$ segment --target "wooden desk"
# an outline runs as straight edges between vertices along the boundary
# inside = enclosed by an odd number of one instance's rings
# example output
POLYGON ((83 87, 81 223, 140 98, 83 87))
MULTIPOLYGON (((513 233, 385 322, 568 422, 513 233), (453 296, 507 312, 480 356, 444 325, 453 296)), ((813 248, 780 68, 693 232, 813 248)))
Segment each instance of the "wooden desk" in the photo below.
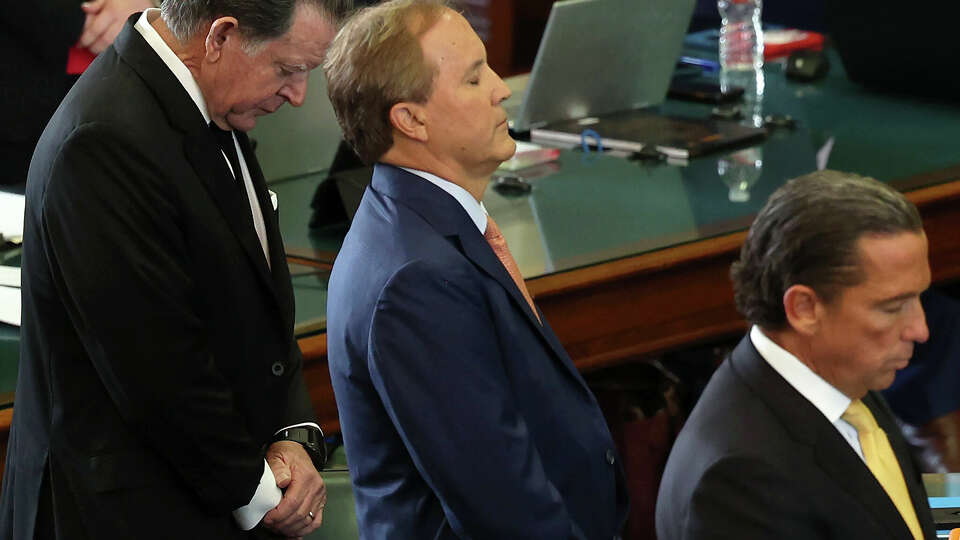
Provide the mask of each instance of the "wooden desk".
MULTIPOLYGON (((579 369, 584 372, 609 367, 671 350, 742 334, 747 325, 735 308, 729 270, 746 235, 744 230, 713 238, 529 280, 530 291, 579 369)), ((907 195, 920 209, 930 247, 930 259, 934 283, 941 283, 960 278, 960 185, 960 179, 950 182, 909 191, 907 195)), ((314 404, 325 432, 339 431, 339 421, 326 363, 326 333, 299 339, 305 359, 305 374, 314 404)), ((959 179, 959 169, 940 172, 946 178, 959 179)))
MULTIPOLYGON (((503 229, 531 292, 579 369, 586 372, 744 333, 747 326, 735 309, 729 272, 753 216, 769 195, 787 179, 816 170, 820 159, 831 169, 854 171, 892 183, 918 205, 930 243, 930 260, 935 284, 960 279, 960 150, 954 144, 960 128, 960 108, 937 103, 905 102, 902 97, 873 94, 847 81, 840 60, 834 56, 832 72, 825 80, 810 84, 788 82, 778 64, 767 66, 766 113, 790 113, 800 124, 796 130, 773 131, 756 156, 758 177, 749 179, 751 200, 738 203, 728 199, 726 179, 720 172, 727 155, 712 155, 694 160, 684 167, 649 166, 614 158, 563 154, 555 173, 530 180, 534 188, 531 196, 508 199, 488 190, 484 203, 503 229)), ((321 335, 300 340, 316 408, 326 429, 339 426, 327 375, 325 338, 321 335)), ((710 112, 708 106, 667 102, 664 112, 704 116, 710 112)))

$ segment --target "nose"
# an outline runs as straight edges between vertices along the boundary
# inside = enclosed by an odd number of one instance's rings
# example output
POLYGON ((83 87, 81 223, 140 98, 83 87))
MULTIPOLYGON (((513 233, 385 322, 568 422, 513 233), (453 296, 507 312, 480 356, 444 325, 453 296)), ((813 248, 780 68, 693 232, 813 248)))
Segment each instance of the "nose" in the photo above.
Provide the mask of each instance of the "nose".
POLYGON ((286 99, 292 106, 297 107, 301 106, 304 102, 306 95, 308 78, 306 73, 303 77, 289 82, 282 87, 278 93, 278 94, 286 99))
POLYGON ((495 78, 495 83, 492 98, 495 105, 498 105, 510 98, 512 94, 512 92, 503 80, 491 69, 492 74, 495 78))
POLYGON ((912 341, 918 343, 925 343, 929 338, 929 330, 926 322, 924 310, 919 300, 917 298, 911 317, 905 330, 903 338, 907 341, 912 341))

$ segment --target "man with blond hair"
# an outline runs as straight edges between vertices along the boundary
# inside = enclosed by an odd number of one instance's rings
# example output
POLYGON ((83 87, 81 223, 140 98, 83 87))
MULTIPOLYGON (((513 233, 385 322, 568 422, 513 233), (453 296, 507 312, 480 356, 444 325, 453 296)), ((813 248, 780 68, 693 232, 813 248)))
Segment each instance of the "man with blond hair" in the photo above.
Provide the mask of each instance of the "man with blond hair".
POLYGON ((609 539, 618 536, 626 514, 626 494, 612 439, 596 401, 529 294, 493 218, 487 215, 480 201, 495 168, 515 152, 501 104, 510 92, 488 65, 483 44, 462 16, 436 0, 396 0, 365 10, 345 26, 331 46, 325 68, 331 100, 347 140, 366 162, 377 162, 371 184, 358 209, 331 276, 327 309, 329 362, 353 482, 361 538, 609 539))

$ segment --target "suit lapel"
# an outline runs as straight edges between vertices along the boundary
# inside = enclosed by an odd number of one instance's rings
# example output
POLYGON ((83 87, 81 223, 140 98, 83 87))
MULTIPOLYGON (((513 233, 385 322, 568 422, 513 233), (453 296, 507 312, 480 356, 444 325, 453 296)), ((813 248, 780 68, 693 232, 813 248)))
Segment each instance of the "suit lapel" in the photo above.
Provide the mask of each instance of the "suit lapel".
POLYGON ((509 273, 484 238, 474 226, 472 230, 462 231, 459 237, 465 256, 469 259, 485 273, 494 279, 504 288, 511 298, 516 309, 521 310, 524 314, 528 323, 541 337, 548 345, 564 368, 572 375, 585 390, 589 391, 572 361, 544 319, 542 323, 537 319, 526 300, 509 273))
POLYGON ((546 323, 539 322, 514 281, 483 236, 458 202, 438 187, 411 173, 390 165, 376 164, 371 184, 372 188, 390 197, 401 201, 428 222, 440 234, 453 240, 463 254, 484 273, 496 281, 507 293, 516 309, 523 313, 527 321, 540 336, 564 367, 583 388, 587 388, 569 357, 546 323))
POLYGON ((286 260, 283 242, 279 227, 278 214, 273 208, 264 176, 254 153, 248 137, 245 133, 238 133, 237 138, 245 159, 264 220, 266 234, 268 242, 273 284, 273 290, 279 303, 284 321, 285 328, 293 328, 294 300, 291 285, 291 278, 286 260))
MULTIPOLYGON (((113 45, 119 55, 147 84, 172 127, 183 133, 185 156, 211 196, 265 287, 276 297, 275 287, 254 228, 250 209, 242 183, 234 178, 213 135, 196 105, 175 76, 133 26, 139 18, 139 12, 129 18, 124 29, 116 38, 113 45)), ((252 177, 254 167, 262 177, 251 152, 244 151, 252 177)))
POLYGON ((862 506, 867 513, 872 516, 882 529, 889 532, 892 539, 910 538, 911 534, 896 507, 866 465, 837 430, 816 407, 802 396, 765 361, 755 349, 748 335, 742 340, 730 357, 734 369, 788 429, 797 442, 811 447, 817 464, 836 485, 838 489, 847 493, 862 506))
POLYGON ((895 456, 899 463, 912 503, 925 538, 933 537, 936 531, 930 509, 928 496, 923 485, 922 478, 899 428, 889 407, 879 394, 870 391, 862 400, 871 411, 879 425, 886 433, 895 456))
POLYGON ((866 465, 834 427, 830 425, 830 431, 823 429, 815 446, 814 452, 819 465, 832 480, 860 504, 880 525, 882 529, 890 532, 890 539, 912 538, 911 533, 896 507, 866 465))
POLYGON ((242 181, 233 177, 212 134, 207 129, 198 133, 192 133, 184 138, 184 150, 188 159, 217 205, 220 211, 264 286, 275 296, 275 287, 254 226, 250 208, 242 181))

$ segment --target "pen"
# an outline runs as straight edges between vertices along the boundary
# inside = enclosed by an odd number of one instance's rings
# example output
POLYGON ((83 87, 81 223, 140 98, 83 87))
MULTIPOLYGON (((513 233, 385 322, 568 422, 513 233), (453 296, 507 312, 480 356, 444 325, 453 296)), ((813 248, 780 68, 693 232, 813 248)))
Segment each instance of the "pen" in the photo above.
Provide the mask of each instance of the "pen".
POLYGON ((701 58, 686 56, 681 56, 678 60, 678 65, 690 65, 699 67, 706 72, 715 72, 720 70, 720 65, 718 62, 701 58))

